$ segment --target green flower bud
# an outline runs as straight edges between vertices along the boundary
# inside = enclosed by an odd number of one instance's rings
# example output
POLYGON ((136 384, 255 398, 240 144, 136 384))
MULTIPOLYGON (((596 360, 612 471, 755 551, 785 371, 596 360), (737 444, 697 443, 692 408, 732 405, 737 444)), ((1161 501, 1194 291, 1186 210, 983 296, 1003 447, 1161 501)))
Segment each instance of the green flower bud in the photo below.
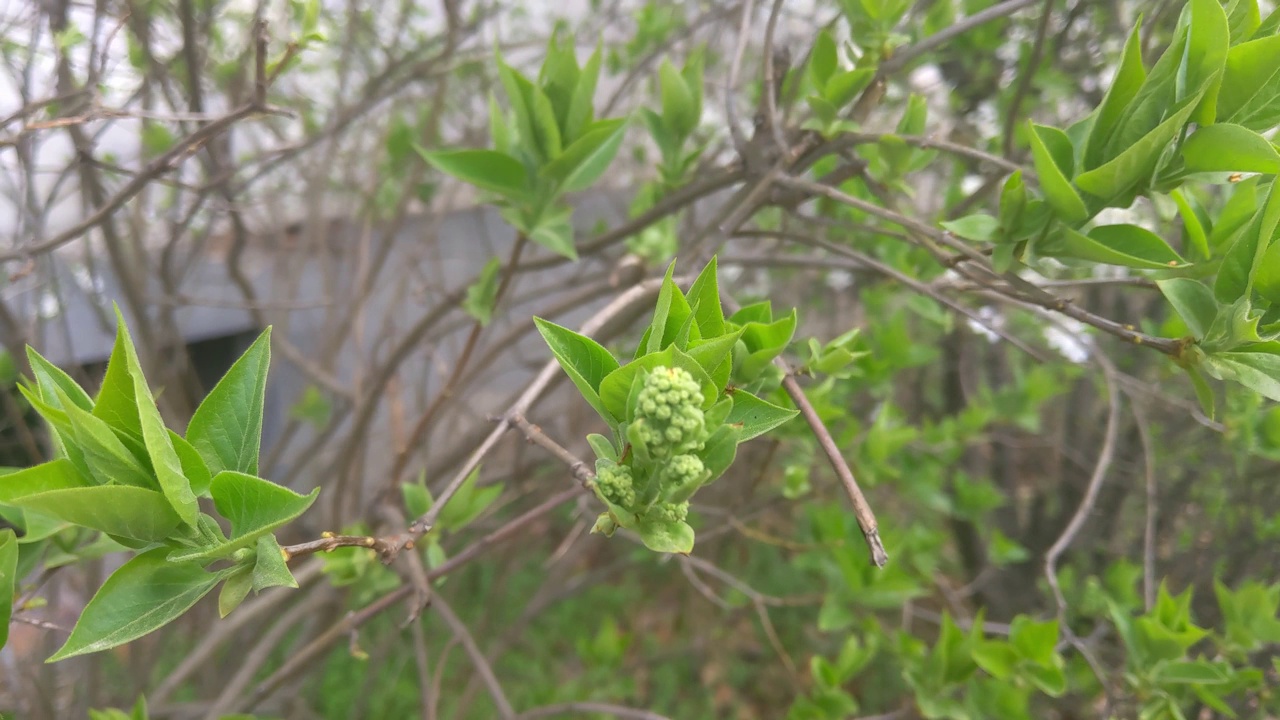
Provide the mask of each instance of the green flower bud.
POLYGON ((702 400, 701 387, 689 372, 682 368, 655 367, 646 377, 635 404, 637 420, 643 420, 643 429, 638 436, 645 444, 649 453, 655 458, 667 458, 699 450, 707 436, 704 416, 700 406, 702 400))
POLYGON ((611 503, 628 510, 633 507, 636 501, 636 497, 631 468, 625 465, 619 465, 612 463, 600 463, 597 471, 596 486, 602 497, 611 503))

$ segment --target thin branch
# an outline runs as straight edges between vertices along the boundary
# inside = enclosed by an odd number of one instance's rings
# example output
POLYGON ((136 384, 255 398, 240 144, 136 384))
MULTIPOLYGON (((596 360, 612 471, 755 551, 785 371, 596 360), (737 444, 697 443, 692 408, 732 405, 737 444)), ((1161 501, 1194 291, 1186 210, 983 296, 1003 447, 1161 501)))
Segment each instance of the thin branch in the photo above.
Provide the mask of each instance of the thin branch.
POLYGON ((954 23, 910 46, 896 51, 892 57, 880 64, 880 75, 887 75, 903 68, 915 59, 925 55, 956 37, 984 24, 1004 17, 1041 1, 1042 0, 1006 0, 1006 1, 964 18, 954 23))
POLYGON ((733 144, 740 157, 746 162, 748 141, 738 123, 737 98, 737 88, 747 44, 750 38, 750 27, 755 8, 755 0, 744 0, 741 13, 736 44, 728 74, 725 100, 726 106, 726 118, 733 144))
POLYGON ((514 710, 483 653, 476 644, 468 629, 442 598, 437 595, 431 605, 449 627, 464 649, 493 700, 499 715, 504 720, 514 720, 516 715, 514 710))
POLYGON ((649 711, 600 702, 570 702, 544 706, 527 711, 519 715, 517 720, 533 720, 567 714, 601 713, 625 720, 672 720, 666 716, 649 711))
POLYGON ((1156 576, 1156 537, 1158 509, 1158 501, 1155 448, 1152 442, 1150 426, 1145 413, 1137 403, 1133 403, 1132 407, 1143 452, 1144 463, 1145 513, 1143 555, 1143 596, 1146 610, 1150 611, 1155 603, 1157 581, 1156 576))

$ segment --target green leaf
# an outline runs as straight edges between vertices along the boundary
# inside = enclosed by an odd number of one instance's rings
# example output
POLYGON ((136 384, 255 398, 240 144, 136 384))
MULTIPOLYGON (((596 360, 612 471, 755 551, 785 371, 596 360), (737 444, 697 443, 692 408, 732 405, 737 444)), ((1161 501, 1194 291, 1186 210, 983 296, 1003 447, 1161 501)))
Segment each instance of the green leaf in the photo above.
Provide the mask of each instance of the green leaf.
POLYGON ((708 484, 719 478, 732 464, 735 458, 737 447, 743 440, 740 430, 732 425, 721 425, 713 432, 704 445, 701 455, 705 469, 708 474, 703 484, 708 484))
POLYGON ((194 560, 203 561, 230 556, 238 549, 256 546, 258 539, 297 518, 311 506, 319 492, 319 487, 306 495, 301 495, 289 489, 261 478, 234 471, 223 471, 215 475, 210 486, 210 492, 218 512, 231 523, 231 537, 224 542, 217 542, 191 549, 171 551, 170 559, 175 562, 194 560))
POLYGON ((556 183, 562 193, 577 192, 588 188, 602 176, 613 160, 625 135, 626 120, 618 119, 598 122, 564 150, 562 154, 543 168, 542 173, 556 183))
POLYGON ((469 474, 453 497, 439 514, 439 525, 452 531, 461 530, 475 520, 499 497, 503 489, 502 485, 494 484, 482 488, 477 486, 481 467, 477 466, 469 474))
POLYGON ((868 67, 844 72, 836 72, 828 81, 822 91, 824 100, 837 110, 841 109, 850 102, 871 83, 875 76, 875 69, 868 67))
POLYGON ((115 482, 143 488, 158 487, 152 474, 126 446, 106 422, 72 404, 62 396, 68 420, 75 434, 75 440, 93 476, 101 483, 115 482))
POLYGON ((1259 201, 1258 187, 1260 176, 1252 176, 1234 185, 1233 190, 1215 219, 1209 232, 1208 243, 1214 253, 1229 242, 1237 231, 1243 227, 1255 216, 1259 201))
POLYGON ((627 404, 635 378, 640 371, 649 371, 656 367, 677 367, 688 371, 701 386, 703 394, 703 408, 711 407, 720 392, 706 371, 691 357, 674 346, 670 346, 663 350, 642 356, 608 374, 600 383, 599 396, 610 417, 616 418, 619 422, 627 417, 627 404))
POLYGON ((1126 110, 1139 92, 1147 77, 1142 58, 1141 23, 1137 22, 1132 30, 1124 48, 1118 68, 1112 83, 1096 113, 1084 150, 1084 166, 1086 170, 1100 167, 1107 159, 1103 152, 1123 120, 1126 110))
MULTIPOLYGON (((17 497, 0 498, 10 505, 60 519, 73 524, 144 543, 158 542, 168 538, 181 522, 165 497, 158 491, 124 485, 101 485, 48 490, 17 497)), ((15 476, 8 476, 2 487, 6 488, 13 483, 15 476)))
POLYGON ((824 29, 817 37, 809 58, 809 72, 817 88, 824 88, 828 80, 832 77, 838 66, 838 53, 836 44, 829 31, 824 29))
POLYGON ((48 661, 53 662, 75 656, 105 650, 129 642, 160 628, 183 614, 212 589, 223 577, 219 574, 206 572, 196 563, 171 563, 166 558, 167 548, 158 548, 138 555, 116 570, 89 602, 67 641, 48 661))
POLYGON ((126 349, 126 345, 131 343, 130 337, 120 332, 119 325, 113 347, 102 383, 92 410, 94 416, 104 421, 109 425, 141 439, 142 433, 138 412, 137 403, 134 397, 133 382, 128 370, 127 351, 132 352, 131 346, 126 349))
POLYGON ((1204 660, 1194 661, 1174 661, 1163 663, 1157 667, 1153 674, 1158 681, 1165 683, 1207 685, 1230 683, 1230 678, 1225 670, 1214 663, 1204 660))
MULTIPOLYGON (((689 348, 688 353, 708 374, 714 378, 718 369, 725 364, 741 335, 741 330, 733 333, 725 334, 703 342, 689 348)), ((717 381, 717 389, 723 389, 717 381)))
POLYGON ((227 617, 234 609, 240 605, 247 596, 253 584, 253 569, 249 567, 242 567, 232 574, 224 581, 218 597, 218 611, 221 618, 227 617))
POLYGON ((535 138, 545 163, 558 158, 564 147, 555 111, 549 98, 541 88, 531 84, 521 88, 530 107, 535 138))
POLYGON ((688 137, 697 126, 700 119, 695 115, 693 97, 691 92, 683 77, 671 63, 669 59, 664 59, 659 69, 659 80, 663 120, 667 127, 681 143, 688 137))
POLYGON ((770 431, 797 416, 799 412, 774 405, 744 390, 738 389, 733 392, 733 405, 726 422, 733 425, 740 425, 738 442, 744 442, 770 431))
POLYGON ((1192 119, 1201 126, 1213 124, 1216 114, 1217 96, 1219 92, 1227 53, 1230 43, 1229 21, 1220 0, 1193 0, 1189 3, 1190 15, 1186 53, 1182 70, 1185 74, 1185 93, 1195 93, 1203 90, 1203 98, 1192 119))
POLYGON ((719 294, 718 281, 717 259, 714 255, 689 288, 686 298, 690 305, 702 337, 713 338, 724 334, 726 330, 724 317, 719 294))
POLYGON ((594 112, 594 97, 600 71, 601 51, 598 46, 579 73, 576 85, 573 92, 565 122, 564 139, 572 145, 581 137, 584 129, 591 124, 594 112))
POLYGON ((93 411, 93 401, 85 391, 71 377, 48 361, 31 347, 27 346, 26 350, 28 359, 42 399, 47 403, 53 403, 56 396, 55 388, 60 390, 76 406, 86 411, 93 411))
POLYGON ((487 326, 491 320, 497 294, 499 272, 502 266, 501 262, 498 257, 493 257, 485 265, 476 281, 468 287, 465 299, 462 304, 465 311, 479 322, 480 326, 487 326))
POLYGON ((406 482, 401 485, 401 492, 405 507, 409 514, 414 517, 420 517, 428 512, 434 503, 434 498, 425 483, 425 474, 416 482, 406 482))
POLYGON ((415 146, 419 154, 436 169, 485 190, 496 193, 511 200, 528 200, 531 196, 528 175, 524 165, 514 157, 494 150, 465 149, 461 150, 430 151, 420 146, 415 146))
POLYGON ((138 412, 144 444, 162 492, 182 521, 191 527, 195 527, 199 513, 197 501, 190 484, 184 474, 182 464, 170 439, 170 432, 165 426, 143 373, 122 315, 117 310, 118 334, 124 336, 126 367, 133 383, 133 394, 138 405, 138 412))
POLYGON ((563 208, 546 213, 529 233, 529 238, 540 245, 558 254, 571 260, 576 260, 577 256, 574 240, 574 230, 570 221, 571 213, 571 208, 563 208))
POLYGON ((1151 178, 1165 148, 1180 132, 1200 98, 1198 94, 1183 101, 1165 120, 1105 164, 1081 174, 1075 178, 1075 184, 1082 190, 1102 199, 1127 205, 1135 189, 1143 187, 1151 178))
POLYGON ((1218 312, 1218 304, 1209 288, 1198 281, 1186 278, 1175 278, 1156 282, 1159 288, 1197 339, 1203 339, 1211 326, 1218 312))
POLYGON ((17 577, 18 544, 14 531, 8 528, 0 530, 0 649, 3 649, 7 642, 8 631, 12 610, 12 603, 18 578, 17 577))
POLYGON ((794 308, 788 315, 770 323, 748 322, 743 325, 742 343, 748 351, 744 357, 735 354, 734 361, 737 375, 748 380, 753 380, 779 355, 785 350, 793 337, 798 320, 796 312, 794 308))
POLYGON ((1208 383, 1199 367, 1188 364, 1185 368, 1191 382, 1202 411, 1208 418, 1213 419, 1216 415, 1216 406, 1214 393, 1212 388, 1208 383))
POLYGON ((1280 242, 1273 241, 1255 264, 1253 279, 1254 289, 1261 295, 1272 303, 1280 305, 1280 242))
POLYGON ((584 398, 611 427, 622 418, 611 414, 602 401, 599 391, 603 379, 619 368, 617 360, 602 346, 590 338, 535 316, 534 322, 552 353, 584 398))
POLYGON ((1047 200, 1062 219, 1073 224, 1081 223, 1089 217, 1088 209, 1068 179, 1072 171, 1072 148, 1070 140, 1065 133, 1058 129, 1029 123, 1029 136, 1036 171, 1047 200))
POLYGON ((1230 0, 1227 9, 1228 22, 1230 30, 1230 41, 1233 46, 1248 39, 1260 25, 1261 19, 1257 0, 1230 0))
POLYGON ((508 120, 506 115, 498 104, 496 99, 491 92, 489 98, 489 121, 490 137, 495 150, 505 155, 511 155, 513 142, 510 130, 507 124, 508 120))
POLYGON ((655 552, 666 553, 677 553, 687 555, 692 551, 694 544, 694 531, 686 522, 669 522, 649 520, 641 520, 638 529, 641 539, 647 548, 655 552))
POLYGON ((1255 172, 1269 174, 1280 172, 1280 155, 1271 143, 1253 131, 1239 125, 1222 123, 1202 127, 1192 134, 1183 146, 1182 155, 1188 169, 1197 172, 1255 172))
POLYGON ((1254 273, 1280 225, 1280 194, 1274 181, 1270 186, 1268 197, 1262 209, 1254 214, 1253 220, 1239 231, 1223 258, 1214 286, 1215 298, 1224 303, 1231 303, 1242 297, 1247 297, 1252 287, 1254 273))
POLYGON ((1163 239, 1148 230, 1134 225, 1121 224, 1095 227, 1086 235, 1065 226, 1055 237, 1038 245, 1037 250, 1044 255, 1054 257, 1069 257, 1102 263, 1149 269, 1170 269, 1188 264, 1163 239))
POLYGON ((503 86, 516 119, 519 143, 532 154, 539 163, 544 162, 549 159, 542 155, 537 140, 534 125, 531 102, 532 83, 519 72, 505 63, 495 48, 495 62, 497 66, 500 81, 503 86))
POLYGON ((282 549, 273 534, 264 534, 257 540, 256 557, 252 572, 252 586, 255 593, 267 588, 280 586, 284 587, 297 588, 298 583, 288 568, 282 549))
POLYGON ((1206 356, 1204 365, 1208 372, 1218 379, 1234 381, 1275 401, 1280 401, 1280 355, 1254 352, 1223 352, 1206 356))
POLYGON ((1059 666, 1028 665, 1021 667, 1021 672, 1040 690, 1051 697, 1060 697, 1065 691, 1067 686, 1066 677, 1063 669, 1059 666))
POLYGON ((202 457, 212 476, 228 470, 251 474, 256 474, 261 439, 265 386, 270 359, 270 326, 232 366, 195 411, 187 429, 186 438, 202 457))
POLYGON ((611 441, 602 435, 595 433, 589 433, 587 437, 588 442, 597 458, 608 460, 616 464, 619 459, 618 452, 611 441))
POLYGON ((1053 666, 1056 656, 1056 647, 1059 637, 1058 620, 1038 622, 1025 615, 1018 615, 1011 624, 1010 642, 1021 657, 1043 667, 1053 666))
POLYGON ((1193 255, 1200 260, 1209 259, 1210 253, 1209 242, 1205 227, 1208 218, 1202 219, 1200 214, 1195 209, 1200 206, 1193 207, 1179 188, 1170 192, 1170 197, 1174 200, 1183 223, 1183 227, 1186 245, 1194 251, 1193 255))
POLYGON ((185 438, 170 429, 169 437, 181 465, 182 473, 188 480, 191 490, 196 496, 207 497, 212 475, 199 453, 185 438))
POLYGON ((1011 644, 1003 641, 981 641, 974 644, 971 655, 976 664, 993 677, 1000 680, 1008 680, 1014 675, 1020 657, 1011 644))
POLYGON ((1237 45, 1229 50, 1217 102, 1217 121, 1237 124, 1258 132, 1266 131, 1280 123, 1280 41, 1280 35, 1273 35, 1237 45))
MULTIPOLYGON (((686 317, 692 312, 683 294, 675 284, 673 278, 675 260, 671 261, 665 273, 656 304, 654 313, 646 335, 646 340, 641 346, 643 354, 656 353, 664 348, 667 334, 667 328, 673 323, 668 323, 668 317, 671 313, 673 303, 677 297, 683 302, 686 317)), ((676 321, 681 324, 685 318, 681 317, 676 321)))
POLYGON ((972 214, 953 221, 942 221, 940 225, 957 236, 970 240, 984 242, 993 241, 998 236, 1000 229, 998 220, 993 216, 985 214, 972 214))

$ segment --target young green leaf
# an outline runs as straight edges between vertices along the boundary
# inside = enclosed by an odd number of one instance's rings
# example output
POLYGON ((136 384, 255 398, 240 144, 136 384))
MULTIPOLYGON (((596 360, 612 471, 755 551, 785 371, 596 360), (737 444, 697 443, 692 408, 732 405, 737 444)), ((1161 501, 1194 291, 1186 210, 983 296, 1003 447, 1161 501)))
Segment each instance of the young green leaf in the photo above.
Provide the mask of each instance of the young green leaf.
POLYGON ((712 338, 722 335, 726 330, 724 317, 719 294, 717 274, 717 259, 714 255, 689 288, 686 298, 690 305, 700 332, 703 338, 712 338))
POLYGON ((1056 648, 1059 637, 1059 631, 1057 619, 1038 623, 1026 615, 1018 615, 1011 626, 1010 642, 1021 657, 1041 666, 1050 667, 1055 664, 1056 648))
POLYGON ((172 553, 170 557, 173 561, 198 560, 226 557, 243 548, 256 546, 258 539, 297 518, 311 506, 319 492, 319 487, 305 496, 264 479, 234 471, 223 471, 214 476, 210 486, 210 492, 219 513, 231 522, 231 536, 225 543, 172 553))
MULTIPOLYGON (((115 537, 133 540, 144 543, 158 542, 169 538, 181 521, 164 495, 157 491, 126 485, 100 485, 50 490, 17 497, 0 498, 8 504, 60 519, 72 524, 100 531, 115 537)), ((8 476, 0 488, 11 484, 13 476, 8 476)))
POLYGON ((1237 45, 1229 50, 1217 102, 1217 121, 1241 125, 1258 133, 1273 128, 1280 120, 1280 35, 1273 35, 1237 45))
POLYGON ((48 661, 53 662, 75 656, 109 649, 134 640, 156 630, 182 615, 213 588, 223 578, 220 574, 207 572, 196 563, 173 563, 166 560, 167 548, 158 548, 138 555, 123 565, 112 574, 89 602, 65 644, 48 661))
MULTIPOLYGON (((729 358, 730 354, 741 336, 743 330, 741 327, 738 331, 721 335, 712 339, 704 341, 689 348, 688 353, 703 369, 706 373, 714 378, 718 370, 729 358)), ((717 381, 717 389, 723 388, 717 381)))
POLYGON ((133 393, 133 381, 128 371, 127 353, 133 351, 130 337, 121 331, 124 323, 118 323, 116 336, 105 374, 92 410, 94 416, 104 421, 110 426, 124 431, 141 440, 142 434, 137 403, 133 393))
POLYGON ((738 389, 733 392, 733 405, 725 422, 740 427, 738 442, 745 442, 769 431, 785 423, 798 415, 798 411, 784 408, 774 405, 744 390, 738 389))
POLYGON ((440 171, 487 191, 493 192, 510 200, 521 201, 530 199, 529 179, 524 165, 514 157, 494 150, 465 149, 459 150, 430 151, 420 146, 415 146, 418 152, 427 162, 440 171))
POLYGON ((1127 109, 1145 82, 1147 75, 1142 59, 1141 22, 1135 24, 1125 45, 1117 71, 1111 85, 1094 115, 1094 119, 1084 150, 1084 170, 1099 168, 1107 159, 1103 153, 1120 125, 1127 109))
POLYGON ((959 237, 977 242, 989 242, 995 240, 1000 230, 999 222, 995 217, 985 214, 973 214, 950 221, 944 221, 940 223, 942 227, 959 237))
POLYGON ((638 529, 642 541, 647 548, 655 552, 666 553, 677 553, 687 555, 692 551, 694 544, 694 531, 687 523, 680 521, 669 521, 641 520, 638 529))
POLYGON ((631 394, 635 378, 642 371, 649 371, 656 367, 674 367, 683 369, 689 372, 702 388, 703 399, 702 408, 709 408, 714 402, 720 391, 706 371, 691 357, 674 346, 669 346, 662 351, 644 355, 610 373, 600 382, 599 391, 600 400, 608 413, 619 421, 627 417, 628 398, 631 394))
POLYGON ((1190 14, 1186 52, 1180 72, 1184 75, 1184 93, 1203 91, 1203 99, 1191 118, 1201 126, 1211 125, 1215 121, 1217 100, 1230 41, 1229 20, 1220 0, 1192 0, 1188 5, 1190 14))
POLYGON ((1280 305, 1280 241, 1273 240, 1271 244, 1260 257, 1254 271, 1254 289, 1265 298, 1276 305, 1280 305))
POLYGON ((255 561, 252 572, 252 586, 255 593, 267 588, 280 586, 284 587, 297 588, 298 583, 288 568, 282 549, 273 534, 267 534, 260 536, 257 542, 255 561))
POLYGON ((47 360, 28 345, 27 356, 42 399, 47 403, 53 403, 57 395, 54 388, 59 389, 73 404, 86 411, 93 411, 93 401, 85 391, 70 376, 47 360))
POLYGON ((571 260, 576 260, 577 256, 574 240, 574 230, 570 221, 571 213, 571 208, 562 208, 548 210, 540 219, 536 226, 529 231, 529 238, 540 245, 571 260))
POLYGON ((602 380, 619 367, 617 360, 602 346, 590 338, 535 316, 534 322, 556 359, 587 402, 612 426, 621 417, 612 415, 601 400, 599 391, 602 380))
POLYGON ((1198 281, 1187 278, 1175 278, 1157 281, 1159 288, 1197 339, 1203 339, 1211 326, 1218 313, 1218 304, 1209 288, 1198 281))
POLYGON ((1261 210, 1254 214, 1253 221, 1242 227, 1223 257, 1214 286, 1215 297, 1222 303, 1231 303, 1242 297, 1247 297, 1253 284, 1254 273, 1280 225, 1280 193, 1274 181, 1270 187, 1268 197, 1261 210))
POLYGON ((1072 171, 1072 145, 1066 134, 1057 129, 1029 123, 1029 137, 1036 171, 1047 200, 1062 219, 1073 224, 1081 223, 1089 217, 1088 209, 1068 179, 1072 171))
POLYGON ((1183 229, 1187 247, 1194 251, 1195 258, 1199 260, 1207 260, 1210 256, 1209 240, 1205 228, 1208 217, 1202 218, 1202 209, 1198 213, 1199 203, 1194 206, 1180 190, 1175 189, 1170 194, 1176 205, 1183 224, 1183 229))
POLYGON ((1231 45, 1236 45, 1250 38, 1261 22, 1261 18, 1257 0, 1230 0, 1227 11, 1230 39, 1231 45))
POLYGON ((1183 102, 1173 110, 1165 120, 1106 163, 1075 177, 1075 186, 1101 199, 1126 205, 1134 192, 1150 179, 1166 146, 1175 138, 1182 129, 1201 96, 1197 94, 1183 102))
POLYGON ((499 272, 502 266, 501 262, 498 257, 493 257, 485 265, 476 281, 468 287, 465 299, 462 304, 465 311, 479 322, 480 326, 486 326, 491 320, 497 294, 499 272))
POLYGON ((481 466, 477 466, 467 477, 455 495, 441 511, 439 517, 439 525, 452 531, 461 530, 472 522, 490 506, 500 495, 503 489, 502 485, 496 484, 481 488, 477 486, 481 466))
POLYGON ((1223 352, 1206 356, 1203 364, 1210 374, 1219 379, 1234 381, 1275 401, 1280 401, 1280 355, 1255 352, 1223 352))
POLYGON ((666 126, 681 143, 696 129, 700 118, 695 115, 693 97, 691 92, 683 77, 671 63, 669 59, 664 59, 659 69, 659 78, 662 114, 666 126))
POLYGON ((564 140, 572 146, 582 135, 584 131, 592 122, 594 114, 594 97, 600 71, 601 51, 598 46, 579 73, 570 102, 564 125, 564 140))
POLYGON ((145 447, 161 490, 183 522, 194 529, 199 513, 198 504, 190 483, 184 474, 182 464, 175 450, 144 375, 122 316, 118 314, 118 333, 126 338, 125 349, 126 367, 133 384, 133 394, 138 405, 137 409, 145 447))
POLYGON ((566 148, 562 154, 542 168, 542 173, 556 184, 561 193, 578 192, 591 186, 607 169, 615 157, 625 135, 626 121, 622 119, 598 121, 566 148))
POLYGON ((1148 230, 1134 225, 1121 224, 1095 227, 1086 235, 1064 226, 1058 235, 1038 245, 1037 250, 1043 255, 1053 257, 1066 257, 1137 268, 1164 269, 1179 267, 1188 264, 1163 239, 1148 230))
POLYGON ((186 437, 204 460, 212 475, 228 470, 252 474, 257 472, 261 436, 266 378, 270 361, 270 330, 269 326, 245 353, 232 366, 196 410, 188 426, 186 437))
POLYGON ((253 581, 253 569, 247 566, 239 568, 224 581, 218 597, 218 607, 219 617, 225 618, 244 601, 252 587, 253 581))
POLYGON ((4 648, 7 642, 8 629, 12 611, 12 603, 15 593, 18 553, 18 545, 16 536, 13 530, 7 528, 0 530, 0 649, 4 648))
POLYGON ((817 37, 809 58, 809 72, 816 88, 821 90, 836 71, 838 64, 838 53, 836 44, 829 31, 824 29, 817 37))
POLYGON ((1254 172, 1272 174, 1280 172, 1280 154, 1270 142, 1251 130, 1239 125, 1221 123, 1200 128, 1188 138, 1182 149, 1182 155, 1188 169, 1195 172, 1254 172))
POLYGON ((197 496, 207 497, 212 475, 200 453, 184 438, 170 429, 169 437, 181 465, 182 474, 187 478, 192 493, 197 496))
POLYGON ((654 314, 646 334, 646 339, 641 345, 644 354, 657 352, 663 349, 668 341, 668 331, 680 325, 692 312, 687 300, 674 282, 673 277, 675 262, 674 259, 667 268, 659 293, 654 314), (668 322, 674 306, 676 318, 674 322, 668 322))
POLYGON ((595 433, 589 433, 587 437, 588 442, 597 458, 604 459, 617 463, 619 459, 618 452, 611 441, 602 435, 595 433))
POLYGON ((73 430, 78 449, 82 451, 91 473, 101 483, 113 482, 144 488, 158 487, 154 476, 125 445, 121 439, 106 422, 72 404, 62 396, 61 402, 66 409, 68 421, 73 430))

